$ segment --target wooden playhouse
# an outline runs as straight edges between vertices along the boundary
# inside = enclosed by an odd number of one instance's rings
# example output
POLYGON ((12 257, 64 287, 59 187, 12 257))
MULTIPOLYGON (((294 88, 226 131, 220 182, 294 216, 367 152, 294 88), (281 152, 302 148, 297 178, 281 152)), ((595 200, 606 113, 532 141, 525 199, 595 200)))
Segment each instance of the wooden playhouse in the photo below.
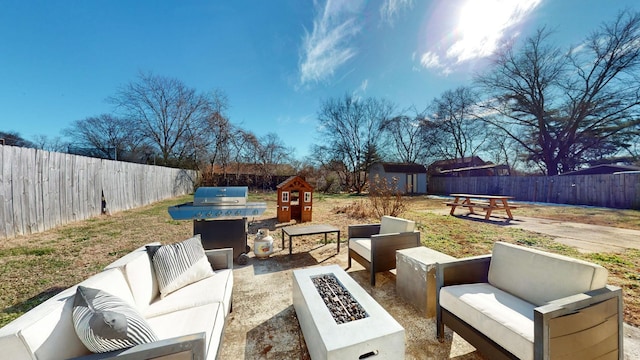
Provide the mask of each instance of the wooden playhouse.
POLYGON ((278 222, 290 222, 293 218, 299 222, 308 222, 312 221, 312 203, 313 197, 312 195, 313 189, 304 179, 299 176, 291 176, 277 186, 277 218, 278 222))

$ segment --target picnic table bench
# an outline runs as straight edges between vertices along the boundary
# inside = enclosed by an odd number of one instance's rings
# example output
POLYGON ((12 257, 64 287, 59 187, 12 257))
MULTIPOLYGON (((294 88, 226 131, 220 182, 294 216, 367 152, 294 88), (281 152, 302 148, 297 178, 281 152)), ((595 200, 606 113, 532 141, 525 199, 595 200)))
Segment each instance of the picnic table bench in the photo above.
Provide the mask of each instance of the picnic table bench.
POLYGON ((490 218, 492 211, 498 210, 501 211, 505 211, 509 219, 514 220, 510 209, 516 209, 517 207, 509 204, 508 200, 514 198, 510 196, 494 195, 464 194, 450 194, 450 196, 454 197, 454 201, 450 202, 445 202, 444 204, 451 207, 450 215, 453 215, 456 207, 463 207, 468 208, 471 214, 475 214, 474 208, 479 208, 485 211, 485 221, 490 218))

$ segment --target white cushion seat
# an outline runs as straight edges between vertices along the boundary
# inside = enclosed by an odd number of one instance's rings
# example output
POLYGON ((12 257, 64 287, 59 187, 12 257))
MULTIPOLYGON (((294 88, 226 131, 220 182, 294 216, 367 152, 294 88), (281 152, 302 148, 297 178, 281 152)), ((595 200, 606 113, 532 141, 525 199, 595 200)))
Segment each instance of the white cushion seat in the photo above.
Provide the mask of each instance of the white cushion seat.
POLYGON ((452 313, 466 322, 521 359, 533 359, 534 329, 533 323, 534 305, 492 286, 487 283, 473 283, 475 284, 456 285, 444 287, 440 293, 440 304, 452 313))
POLYGON ((350 238, 348 246, 352 250, 356 252, 363 257, 367 261, 371 262, 371 238, 350 238))
POLYGON ((223 306, 223 310, 225 314, 229 313, 230 299, 232 292, 233 281, 232 270, 225 269, 216 271, 214 275, 191 284, 172 293, 161 299, 159 297, 146 308, 143 315, 148 318, 182 310, 209 304, 221 302, 223 306))
POLYGON ((204 305, 185 309, 163 314, 158 316, 147 318, 147 322, 154 331, 160 340, 201 332, 206 332, 207 355, 207 359, 215 359, 224 327, 225 315, 223 306, 219 303, 211 303, 204 305), (211 352, 210 349, 217 349, 211 352))

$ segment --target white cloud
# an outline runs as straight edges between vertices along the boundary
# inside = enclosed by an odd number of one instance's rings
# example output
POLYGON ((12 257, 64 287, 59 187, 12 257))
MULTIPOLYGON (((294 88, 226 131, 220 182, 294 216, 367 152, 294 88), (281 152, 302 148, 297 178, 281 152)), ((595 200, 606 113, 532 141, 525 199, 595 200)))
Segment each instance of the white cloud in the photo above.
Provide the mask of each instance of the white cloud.
POLYGON ((426 68, 438 68, 442 67, 440 60, 438 55, 432 52, 427 52, 422 55, 422 56, 420 60, 421 64, 426 68))
POLYGON ((359 87, 355 89, 352 93, 353 98, 356 99, 361 99, 366 93, 366 92, 368 88, 368 79, 364 79, 366 80, 363 80, 359 87))
POLYGON ((406 9, 411 9, 413 6, 413 0, 385 0, 380 8, 380 15, 383 22, 386 22, 392 26, 393 26, 395 19, 399 16, 400 12, 406 9))
POLYGON ((333 75, 336 69, 345 63, 357 53, 356 49, 350 44, 350 40, 362 29, 357 20, 357 16, 362 6, 362 1, 338 1, 328 0, 313 23, 313 30, 310 34, 306 31, 303 41, 303 47, 299 66, 300 72, 300 82, 303 84, 322 81, 333 75))
POLYGON ((360 87, 359 87, 362 92, 366 92, 366 91, 368 87, 368 79, 366 79, 361 83, 360 87))

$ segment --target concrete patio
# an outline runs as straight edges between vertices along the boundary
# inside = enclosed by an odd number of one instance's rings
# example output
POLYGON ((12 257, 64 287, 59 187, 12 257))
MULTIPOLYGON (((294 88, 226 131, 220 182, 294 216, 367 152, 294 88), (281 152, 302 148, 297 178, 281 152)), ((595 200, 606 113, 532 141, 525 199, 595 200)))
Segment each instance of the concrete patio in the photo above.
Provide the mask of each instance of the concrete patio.
MULTIPOLYGON (((290 256, 287 249, 279 249, 279 241, 275 241, 276 253, 267 259, 259 259, 252 257, 247 265, 237 267, 234 271, 235 278, 233 311, 226 327, 220 359, 310 359, 292 302, 292 270, 314 266, 337 264, 344 269, 347 265, 347 250, 343 248, 340 254, 336 254, 335 243, 324 245, 306 243, 302 241, 294 244, 294 253, 290 256)), ((347 273, 405 328, 406 340, 406 359, 484 359, 460 337, 449 332, 445 342, 440 344, 436 338, 435 319, 424 318, 416 309, 396 296, 395 275, 390 272, 377 275, 377 284, 375 288, 370 287, 368 273, 356 261, 347 273)))
MULTIPOLYGON (((279 237, 280 231, 275 231, 274 254, 268 259, 255 259, 252 252, 248 264, 234 268, 235 279, 233 311, 227 324, 219 359, 310 359, 292 302, 292 270, 308 267, 336 264, 346 270, 347 262, 347 250, 345 245, 337 255, 335 243, 324 245, 321 236, 294 238, 293 255, 288 255, 288 248, 282 250, 279 237)), ((424 318, 418 310, 396 295, 396 278, 393 272, 379 273, 375 287, 370 287, 368 273, 354 261, 352 267, 347 270, 350 276, 405 328, 406 359, 485 359, 458 335, 447 330, 444 344, 436 339, 435 318, 424 318)), ((637 328, 625 325, 625 359, 640 359, 640 332, 637 328)), ((583 235, 589 239, 598 238, 591 227, 586 227, 583 235)), ((531 230, 542 232, 545 228, 530 220, 531 230)), ((571 238, 580 238, 574 229, 571 238)), ((638 236, 631 242, 637 244, 638 236)), ((637 233, 624 235, 634 236, 637 233)), ((521 224, 527 220, 519 220, 521 224)), ((562 227, 568 226, 563 222, 562 227)), ((603 230, 610 231, 610 227, 603 230)), ((253 245, 250 238, 249 245, 253 245)))

